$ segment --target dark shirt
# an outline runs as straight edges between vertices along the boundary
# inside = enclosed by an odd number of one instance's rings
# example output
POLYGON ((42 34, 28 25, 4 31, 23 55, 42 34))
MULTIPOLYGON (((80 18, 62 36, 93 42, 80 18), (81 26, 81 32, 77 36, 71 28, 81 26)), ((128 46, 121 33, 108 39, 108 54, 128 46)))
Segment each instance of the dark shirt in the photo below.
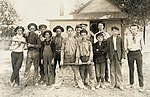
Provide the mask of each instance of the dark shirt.
POLYGON ((93 55, 94 53, 93 59, 96 65, 97 64, 102 63, 106 61, 107 50, 107 46, 106 41, 102 41, 101 46, 98 42, 94 43, 93 48, 93 55))
POLYGON ((28 45, 29 44, 34 45, 34 47, 28 47, 28 50, 39 50, 40 47, 41 49, 41 42, 39 37, 36 33, 32 32, 29 32, 29 35, 25 36, 27 35, 24 35, 25 38, 28 45))

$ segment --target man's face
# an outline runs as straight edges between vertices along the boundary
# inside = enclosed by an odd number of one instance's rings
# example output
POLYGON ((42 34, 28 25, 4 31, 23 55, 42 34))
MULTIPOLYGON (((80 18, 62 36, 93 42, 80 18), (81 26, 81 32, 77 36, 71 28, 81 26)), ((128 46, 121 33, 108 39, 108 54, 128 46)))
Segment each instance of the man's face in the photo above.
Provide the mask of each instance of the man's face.
POLYGON ((82 30, 86 30, 87 25, 86 27, 86 25, 82 25, 81 24, 82 30))
POLYGON ((23 33, 23 31, 20 27, 18 30, 17 28, 17 33, 18 35, 22 35, 23 33))
POLYGON ((42 32, 43 32, 47 29, 44 27, 43 27, 39 30, 42 32))
POLYGON ((33 32, 36 30, 35 26, 31 25, 29 29, 32 33, 33 32))
POLYGON ((49 33, 45 33, 45 37, 46 39, 50 38, 50 34, 49 33))
POLYGON ((138 27, 136 26, 131 26, 130 31, 131 29, 131 33, 134 35, 137 34, 138 30, 138 27))
POLYGON ((112 32, 113 35, 118 35, 119 34, 119 30, 115 29, 113 29, 112 32))
POLYGON ((98 36, 97 39, 99 42, 102 42, 104 38, 103 36, 98 36))
POLYGON ((79 33, 81 33, 79 32, 83 29, 79 28, 76 28, 76 32, 79 33))
POLYGON ((82 39, 86 39, 87 35, 86 33, 81 33, 81 35, 82 39))
POLYGON ((98 26, 98 28, 100 31, 104 29, 104 25, 101 23, 99 23, 98 26))
POLYGON ((61 33, 61 29, 58 29, 57 28, 56 33, 60 35, 61 33))
POLYGON ((74 32, 72 28, 70 28, 67 30, 68 36, 72 36, 74 32))

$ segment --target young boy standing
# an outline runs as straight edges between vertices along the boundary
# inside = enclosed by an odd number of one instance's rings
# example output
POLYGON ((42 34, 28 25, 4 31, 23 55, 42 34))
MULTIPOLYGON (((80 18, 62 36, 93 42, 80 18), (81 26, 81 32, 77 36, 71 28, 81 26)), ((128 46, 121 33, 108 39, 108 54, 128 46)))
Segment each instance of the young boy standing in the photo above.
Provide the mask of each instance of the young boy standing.
POLYGON ((94 80, 93 65, 92 63, 93 59, 93 50, 92 43, 91 42, 87 40, 87 36, 88 32, 86 30, 82 30, 81 29, 80 34, 82 38, 79 44, 80 58, 80 63, 85 62, 87 62, 87 64, 84 64, 80 66, 80 71, 82 80, 84 81, 85 79, 85 71, 86 69, 88 74, 89 72, 89 79, 91 80, 89 80, 91 88, 91 90, 95 90, 94 85, 94 80))
POLYGON ((99 33, 96 35, 96 39, 98 40, 95 44, 94 42, 93 48, 93 52, 94 54, 93 59, 95 66, 96 75, 97 83, 96 89, 97 87, 97 89, 101 87, 104 88, 105 88, 104 82, 105 78, 105 69, 106 63, 105 65, 106 60, 107 48, 106 41, 104 41, 104 37, 102 33, 99 33))
POLYGON ((65 38, 62 44, 61 53, 61 61, 60 63, 62 67, 64 63, 65 64, 68 63, 70 64, 73 71, 74 73, 75 78, 79 87, 79 88, 86 89, 87 89, 82 82, 82 81, 79 71, 79 66, 77 65, 79 62, 78 63, 79 59, 79 50, 78 46, 77 41, 74 37, 73 35, 74 31, 73 27, 69 26, 66 27, 66 28, 68 36, 68 37, 65 38), (74 64, 71 65, 71 63, 72 63, 74 64))
POLYGON ((124 48, 123 42, 122 38, 118 36, 119 32, 119 28, 115 26, 113 27, 111 27, 112 35, 112 36, 108 38, 107 42, 108 52, 108 62, 110 62, 110 67, 111 83, 112 86, 110 87, 112 88, 116 87, 123 91, 124 90, 122 84, 122 67, 121 63, 125 57, 124 48))
POLYGON ((52 32, 50 30, 46 30, 45 32, 44 30, 43 37, 46 38, 42 43, 42 53, 43 57, 41 58, 43 58, 44 66, 45 82, 44 86, 50 85, 54 84, 54 72, 52 66, 52 64, 51 64, 54 57, 53 54, 52 43, 51 45, 52 38, 51 40, 52 32))

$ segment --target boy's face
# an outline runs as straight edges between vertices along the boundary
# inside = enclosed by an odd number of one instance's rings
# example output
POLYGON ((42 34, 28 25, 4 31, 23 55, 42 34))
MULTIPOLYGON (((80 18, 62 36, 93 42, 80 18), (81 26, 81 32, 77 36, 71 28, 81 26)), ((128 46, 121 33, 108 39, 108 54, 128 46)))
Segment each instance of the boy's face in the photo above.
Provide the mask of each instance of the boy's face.
POLYGON ((20 27, 18 30, 17 28, 17 33, 18 35, 22 35, 23 33, 23 31, 20 27))
POLYGON ((72 28, 70 28, 67 30, 67 34, 70 36, 72 36, 74 32, 72 28))
POLYGON ((113 35, 118 35, 119 34, 119 30, 115 29, 113 29, 112 32, 113 35))
POLYGON ((58 29, 57 28, 56 33, 60 35, 61 33, 61 29, 58 29))
POLYGON ((79 28, 76 28, 76 33, 81 33, 79 32, 83 29, 79 28))
POLYGON ((82 29, 85 30, 86 30, 87 26, 85 25, 81 25, 82 29))
POLYGON ((103 30, 104 28, 104 26, 101 22, 100 24, 99 22, 98 27, 99 30, 103 30))
POLYGON ((36 30, 35 26, 31 25, 33 26, 30 26, 29 30, 32 32, 34 32, 36 30))
POLYGON ((97 39, 99 42, 102 42, 104 38, 103 36, 98 36, 97 39))
POLYGON ((39 30, 42 32, 43 32, 47 29, 44 27, 43 27, 39 30))
POLYGON ((86 33, 81 33, 81 35, 82 39, 86 39, 87 35, 86 33))
POLYGON ((45 37, 46 39, 50 38, 50 34, 49 33, 45 33, 45 37))
POLYGON ((136 26, 131 26, 130 31, 131 29, 131 33, 135 35, 135 33, 136 35, 138 31, 138 27, 136 26))

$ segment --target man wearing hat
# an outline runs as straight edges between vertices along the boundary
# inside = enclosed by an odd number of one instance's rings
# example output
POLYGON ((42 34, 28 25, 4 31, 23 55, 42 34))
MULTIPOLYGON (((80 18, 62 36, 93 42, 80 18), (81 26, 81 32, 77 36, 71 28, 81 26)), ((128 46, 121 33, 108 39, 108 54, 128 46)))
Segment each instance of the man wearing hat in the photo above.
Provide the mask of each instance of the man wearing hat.
POLYGON ((54 66, 53 67, 54 71, 54 75, 56 75, 55 70, 56 70, 57 60, 60 68, 60 63, 61 59, 60 55, 61 49, 63 38, 61 35, 62 31, 63 33, 64 31, 63 27, 62 27, 58 25, 59 26, 56 26, 53 30, 53 32, 57 33, 55 34, 57 35, 53 38, 52 43, 54 51, 53 54, 54 52, 54 66))
POLYGON ((38 73, 39 57, 39 50, 41 47, 41 43, 40 39, 36 33, 35 32, 37 29, 37 25, 34 23, 30 23, 28 26, 29 33, 27 33, 29 34, 24 36, 26 40, 27 44, 27 50, 28 48, 27 54, 27 58, 25 70, 25 80, 26 78, 24 85, 24 87, 27 86, 28 82, 29 82, 30 74, 30 69, 33 62, 34 68, 33 83, 36 85, 38 85, 38 73))
MULTIPOLYGON (((39 63, 40 71, 40 75, 41 77, 39 81, 40 83, 44 83, 44 69, 43 60, 41 59, 42 53, 41 49, 39 49, 40 54, 39 63)), ((47 27, 45 24, 40 24, 39 26, 39 30, 37 34, 39 35, 41 41, 42 43, 45 39, 43 36, 44 31, 48 28, 47 27)))

